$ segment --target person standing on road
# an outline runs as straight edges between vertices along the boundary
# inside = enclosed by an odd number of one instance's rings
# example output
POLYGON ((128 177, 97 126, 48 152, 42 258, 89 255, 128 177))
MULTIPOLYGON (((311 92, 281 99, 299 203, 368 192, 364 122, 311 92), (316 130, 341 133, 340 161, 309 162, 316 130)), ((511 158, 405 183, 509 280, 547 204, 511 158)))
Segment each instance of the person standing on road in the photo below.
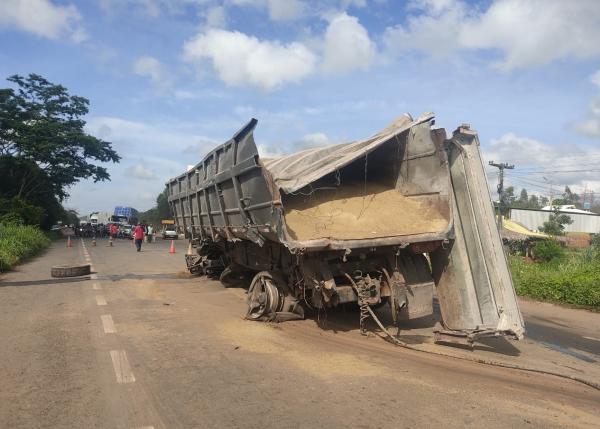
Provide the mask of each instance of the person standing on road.
POLYGON ((112 236, 113 240, 116 239, 119 231, 119 229, 116 224, 115 225, 114 223, 110 225, 110 235, 112 236))
POLYGON ((145 232, 143 228, 140 223, 138 223, 134 230, 133 234, 137 251, 138 252, 142 251, 141 250, 142 242, 144 238, 145 232))
POLYGON ((152 243, 153 241, 153 229, 152 225, 148 225, 147 228, 147 242, 152 243))

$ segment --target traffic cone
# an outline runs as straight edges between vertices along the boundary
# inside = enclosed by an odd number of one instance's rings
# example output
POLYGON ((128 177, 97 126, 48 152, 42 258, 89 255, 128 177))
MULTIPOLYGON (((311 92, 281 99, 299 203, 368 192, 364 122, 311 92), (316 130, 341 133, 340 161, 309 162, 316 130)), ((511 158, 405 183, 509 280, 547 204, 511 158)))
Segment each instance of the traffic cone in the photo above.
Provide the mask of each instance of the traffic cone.
POLYGON ((192 255, 193 253, 193 249, 191 241, 189 243, 188 249, 186 253, 186 255, 192 255))
POLYGON ((97 245, 95 237, 92 239, 92 246, 96 246, 97 245))
POLYGON ((169 251, 170 254, 175 254, 176 252, 174 244, 174 240, 171 240, 171 243, 169 251))
POLYGON ((68 247, 72 247, 71 237, 69 236, 68 235, 67 246, 68 247))
POLYGON ((111 235, 109 238, 109 247, 113 247, 113 239, 111 235))

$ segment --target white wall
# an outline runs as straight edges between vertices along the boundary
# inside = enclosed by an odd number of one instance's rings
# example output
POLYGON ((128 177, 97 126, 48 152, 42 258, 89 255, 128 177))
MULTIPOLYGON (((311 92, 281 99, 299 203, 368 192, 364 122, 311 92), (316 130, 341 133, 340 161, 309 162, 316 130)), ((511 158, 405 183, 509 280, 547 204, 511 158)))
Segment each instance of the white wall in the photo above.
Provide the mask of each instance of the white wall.
MULTIPOLYGON (((538 210, 510 209, 510 219, 520 223, 533 231, 537 231, 544 222, 548 220, 551 213, 553 212, 548 211, 538 210)), ((573 223, 569 225, 565 225, 565 232, 572 232, 600 233, 600 215, 584 214, 564 212, 567 215, 573 220, 573 223)))

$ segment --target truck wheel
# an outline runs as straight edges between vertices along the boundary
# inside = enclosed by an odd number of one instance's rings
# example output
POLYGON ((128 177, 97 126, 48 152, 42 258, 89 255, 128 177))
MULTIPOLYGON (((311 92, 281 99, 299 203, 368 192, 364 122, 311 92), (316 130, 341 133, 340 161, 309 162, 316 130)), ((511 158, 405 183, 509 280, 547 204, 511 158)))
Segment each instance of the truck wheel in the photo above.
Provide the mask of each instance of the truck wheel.
POLYGON ((274 314, 282 310, 284 302, 284 294, 276 285, 272 275, 267 271, 257 273, 252 281, 249 289, 247 298, 248 310, 246 317, 252 320, 259 320, 274 314))
POLYGON ((84 265, 67 265, 53 266, 51 269, 51 276, 57 278, 74 277, 88 275, 91 273, 91 268, 89 263, 84 265))

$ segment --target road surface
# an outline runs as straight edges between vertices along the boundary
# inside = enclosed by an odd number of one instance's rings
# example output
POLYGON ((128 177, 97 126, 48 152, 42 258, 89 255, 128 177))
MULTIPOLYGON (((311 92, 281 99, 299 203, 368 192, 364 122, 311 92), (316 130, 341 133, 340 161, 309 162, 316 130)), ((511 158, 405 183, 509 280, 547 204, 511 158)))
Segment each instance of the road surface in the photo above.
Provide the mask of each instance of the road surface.
MULTIPOLYGON (((94 248, 89 240, 76 240, 70 249, 60 240, 41 256, 0 278, 0 360, 2 380, 0 387, 0 428, 325 428, 481 427, 490 428, 537 427, 600 427, 600 392, 580 383, 550 376, 488 366, 394 347, 376 335, 364 337, 358 333, 358 312, 331 311, 308 319, 275 325, 244 320, 244 289, 224 289, 217 281, 187 276, 183 257, 187 242, 177 241, 177 254, 168 254, 169 243, 160 241, 146 246, 137 254, 129 241, 120 240, 111 248, 101 239, 94 248), (90 261, 95 272, 91 279, 72 281, 49 279, 51 265, 90 261)), ((400 336, 421 349, 534 366, 600 382, 600 314, 525 301, 521 303, 529 335, 523 342, 497 340, 479 346, 473 351, 432 344, 430 323, 405 327, 400 336)))

